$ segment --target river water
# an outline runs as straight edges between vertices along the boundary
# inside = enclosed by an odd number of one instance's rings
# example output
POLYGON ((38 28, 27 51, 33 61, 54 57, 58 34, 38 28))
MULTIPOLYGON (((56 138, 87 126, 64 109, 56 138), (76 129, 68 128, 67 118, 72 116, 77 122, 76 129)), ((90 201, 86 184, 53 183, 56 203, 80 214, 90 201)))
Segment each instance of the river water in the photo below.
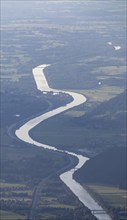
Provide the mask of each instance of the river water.
POLYGON ((52 150, 69 154, 78 158, 78 164, 72 169, 68 171, 61 174, 60 178, 70 189, 78 198, 80 201, 92 211, 93 211, 93 215, 97 217, 98 220, 111 220, 110 216, 106 213, 103 209, 90 195, 80 184, 73 179, 73 175, 75 171, 76 170, 82 167, 83 165, 89 158, 76 154, 72 152, 60 150, 55 147, 41 143, 37 142, 38 141, 33 140, 29 133, 30 133, 30 130, 40 123, 44 121, 49 118, 50 118, 67 110, 84 103, 87 100, 86 97, 81 94, 76 93, 72 92, 69 92, 61 90, 57 90, 50 88, 47 82, 46 78, 44 74, 44 70, 48 65, 40 65, 33 69, 33 73, 34 77, 37 87, 37 89, 43 92, 48 92, 52 91, 54 93, 58 92, 56 93, 62 92, 67 94, 71 96, 73 99, 70 103, 64 106, 62 106, 56 109, 54 109, 41 115, 30 120, 23 125, 18 129, 15 132, 16 136, 21 140, 28 143, 32 144, 38 147, 42 147, 46 149, 52 150))

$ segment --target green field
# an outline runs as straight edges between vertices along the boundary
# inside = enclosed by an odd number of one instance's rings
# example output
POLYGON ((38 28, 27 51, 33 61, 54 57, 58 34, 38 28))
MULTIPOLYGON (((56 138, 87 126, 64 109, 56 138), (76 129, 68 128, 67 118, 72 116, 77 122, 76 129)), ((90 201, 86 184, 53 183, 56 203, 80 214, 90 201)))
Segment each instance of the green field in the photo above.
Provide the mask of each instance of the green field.
POLYGON ((23 220, 27 219, 28 212, 30 208, 32 200, 33 191, 24 184, 11 183, 7 182, 6 183, 2 182, 0 184, 0 197, 1 213, 0 211, 1 220, 23 220), (9 211, 4 211, 7 210, 9 211), (22 210, 21 208, 22 206, 22 210), (13 211, 10 211, 11 210, 13 211))
POLYGON ((24 216, 11 212, 9 212, 1 210, 0 213, 0 220, 18 220, 16 219, 21 220, 26 220, 26 216, 24 216))
POLYGON ((45 206, 57 208, 61 208, 66 209, 66 208, 70 209, 74 209, 76 207, 74 205, 64 204, 64 202, 60 202, 58 199, 58 196, 54 197, 56 196, 52 197, 48 196, 47 197, 42 195, 40 202, 40 207, 45 207, 45 206))
POLYGON ((87 101, 84 105, 87 105, 87 103, 88 102, 98 103, 103 102, 112 98, 116 96, 124 91, 124 88, 123 88, 116 86, 110 86, 102 85, 98 88, 96 88, 88 90, 87 89, 81 90, 72 90, 75 92, 80 93, 86 96, 88 99, 87 101))
POLYGON ((67 187, 61 182, 59 178, 54 178, 50 179, 43 184, 42 189, 40 196, 39 206, 38 206, 36 218, 38 220, 42 219, 47 220, 52 219, 50 220, 59 219, 69 219, 67 220, 76 219, 80 220, 82 219, 82 215, 84 216, 83 220, 89 220, 87 219, 95 220, 95 219, 92 215, 91 217, 91 212, 79 202, 79 201, 67 187))
POLYGON ((127 190, 120 189, 117 187, 108 186, 98 185, 87 185, 88 189, 90 189, 91 192, 94 192, 94 196, 98 198, 98 196, 100 197, 103 202, 103 205, 104 203, 107 207, 107 205, 114 208, 119 208, 117 207, 126 208, 127 210, 127 190))
POLYGON ((13 188, 18 187, 25 187, 25 185, 23 184, 12 183, 0 182, 0 187, 2 188, 9 187, 13 188))
POLYGON ((63 183, 61 183, 59 179, 51 179, 47 181, 46 184, 43 184, 42 189, 42 191, 40 195, 39 207, 38 208, 38 213, 36 217, 38 220, 41 219, 53 219, 59 216, 59 214, 62 216, 64 216, 65 211, 68 216, 70 212, 73 213, 78 203, 76 202, 79 202, 75 199, 74 198, 73 194, 69 192, 69 190, 65 188, 63 183))

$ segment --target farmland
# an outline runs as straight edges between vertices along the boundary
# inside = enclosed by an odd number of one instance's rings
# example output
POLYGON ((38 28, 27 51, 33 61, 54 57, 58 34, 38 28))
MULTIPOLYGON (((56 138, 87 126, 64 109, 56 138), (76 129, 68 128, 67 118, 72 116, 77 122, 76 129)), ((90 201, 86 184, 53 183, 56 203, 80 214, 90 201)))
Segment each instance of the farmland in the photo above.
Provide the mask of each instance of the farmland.
POLYGON ((120 189, 117 187, 115 187, 107 185, 94 184, 90 185, 90 184, 85 186, 88 190, 100 204, 106 208, 114 218, 121 219, 123 220, 126 219, 127 211, 127 190, 121 189, 120 189))

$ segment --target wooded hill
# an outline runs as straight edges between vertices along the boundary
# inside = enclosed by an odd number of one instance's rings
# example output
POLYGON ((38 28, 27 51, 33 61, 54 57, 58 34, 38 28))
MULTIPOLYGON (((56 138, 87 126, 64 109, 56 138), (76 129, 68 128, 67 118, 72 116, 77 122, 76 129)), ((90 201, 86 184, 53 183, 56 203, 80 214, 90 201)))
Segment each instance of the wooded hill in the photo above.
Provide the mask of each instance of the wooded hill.
MULTIPOLYGON (((110 144, 111 145, 105 147, 105 140, 102 145, 103 152, 86 162, 86 163, 80 170, 75 173, 75 178, 77 178, 79 182, 86 183, 94 183, 109 184, 122 187, 125 188, 127 187, 127 176, 126 172, 127 154, 127 149, 125 145, 126 141, 124 142, 120 142, 119 147, 118 145, 110 144)), ((88 113, 80 119, 80 123, 84 126, 91 128, 101 129, 106 131, 107 129, 111 129, 116 130, 120 137, 121 135, 122 139, 126 139, 126 113, 127 115, 126 106, 126 99, 127 91, 125 91, 125 92, 110 100, 101 104, 89 113, 88 113)))
POLYGON ((127 94, 127 90, 125 91, 119 95, 109 100, 104 102, 95 108, 90 112, 81 117, 79 123, 80 123, 85 126, 89 127, 102 128, 110 128, 121 129, 122 131, 126 129, 126 125, 127 109, 127 104, 126 100, 127 94))
POLYGON ((75 178, 78 179, 79 182, 84 183, 88 183, 107 184, 117 186, 121 188, 127 188, 127 174, 126 170, 127 156, 127 148, 123 147, 119 147, 115 148, 116 147, 109 149, 86 162, 86 163, 80 170, 75 172, 75 178))

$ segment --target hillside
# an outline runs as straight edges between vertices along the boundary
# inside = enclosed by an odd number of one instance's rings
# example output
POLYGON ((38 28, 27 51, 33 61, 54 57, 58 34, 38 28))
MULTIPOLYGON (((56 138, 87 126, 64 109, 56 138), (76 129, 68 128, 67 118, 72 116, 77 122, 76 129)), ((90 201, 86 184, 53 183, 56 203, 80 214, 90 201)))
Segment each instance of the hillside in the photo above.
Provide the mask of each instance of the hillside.
MULTIPOLYGON (((96 130, 105 132, 110 130, 116 132, 117 136, 112 137, 112 142, 107 145, 107 140, 110 139, 106 136, 104 140, 103 138, 103 143, 101 143, 101 149, 103 149, 102 153, 89 160, 80 170, 75 173, 75 178, 77 178, 80 182, 85 183, 91 183, 108 184, 122 187, 126 188, 127 186, 126 163, 127 159, 126 138, 126 100, 127 90, 125 92, 110 100, 101 104, 81 118, 79 123, 86 127, 90 130, 93 128, 96 130), (123 141, 124 142, 119 142, 120 137, 123 141), (118 136, 117 143, 115 141, 118 136)), ((98 146, 98 142, 96 142, 96 147, 98 146)))
POLYGON ((118 186, 121 188, 127 188, 127 175, 126 171, 127 155, 127 149, 124 147, 119 147, 115 148, 109 149, 93 158, 86 162, 86 163, 80 170, 75 172, 75 177, 79 182, 84 183, 88 183, 107 184, 111 185, 118 186))
POLYGON ((92 128, 114 128, 118 130, 119 128, 120 132, 127 130, 126 129, 126 119, 127 115, 126 102, 127 90, 119 95, 101 104, 94 109, 90 112, 80 118, 79 123, 87 127, 92 128))

